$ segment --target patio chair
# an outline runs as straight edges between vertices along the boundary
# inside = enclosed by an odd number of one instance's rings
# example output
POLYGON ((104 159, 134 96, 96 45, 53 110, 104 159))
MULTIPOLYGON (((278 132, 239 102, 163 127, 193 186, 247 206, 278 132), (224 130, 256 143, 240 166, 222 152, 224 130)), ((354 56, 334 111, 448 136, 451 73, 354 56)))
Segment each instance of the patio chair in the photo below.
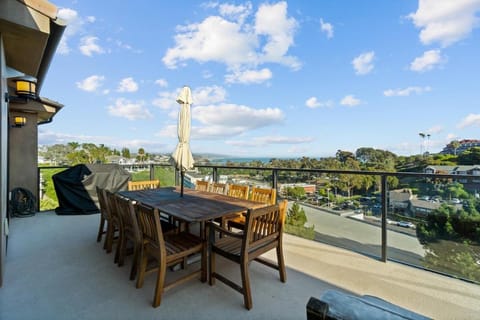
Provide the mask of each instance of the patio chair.
POLYGON ((249 195, 249 187, 248 185, 244 185, 230 184, 228 187, 227 195, 237 198, 244 199, 248 199, 249 195))
POLYGON ((195 182, 195 190, 204 191, 210 191, 210 183, 207 181, 199 180, 195 182))
POLYGON ((138 277, 136 287, 141 288, 144 282, 145 274, 150 271, 157 271, 157 277, 153 302, 153 307, 158 307, 161 303, 161 298, 164 291, 181 284, 194 278, 201 274, 201 280, 205 281, 201 268, 191 272, 167 284, 165 280, 167 270, 167 266, 173 266, 179 263, 183 263, 186 258, 194 254, 201 254, 201 260, 200 264, 203 265, 205 257, 204 242, 200 237, 184 231, 177 233, 164 234, 161 227, 160 216, 158 210, 141 204, 136 204, 135 209, 143 237, 142 254, 138 277), (156 262, 154 270, 147 270, 148 261, 153 259, 156 262))
MULTIPOLYGON (((97 242, 101 242, 102 238, 104 234, 108 234, 110 232, 109 229, 112 225, 111 221, 111 217, 108 210, 105 198, 104 190, 98 186, 96 186, 96 191, 99 204, 100 208, 100 222, 98 231, 97 236, 97 242)), ((106 247, 106 240, 104 243, 104 250, 106 247)))
POLYGON ((128 181, 128 190, 131 191, 136 190, 151 189, 155 189, 160 187, 160 182, 157 178, 157 180, 152 180, 132 181, 128 181))
MULTIPOLYGON (((228 185, 227 195, 233 197, 241 199, 248 199, 249 195, 249 186, 247 185, 243 185, 232 184, 228 185)), ((227 223, 230 219, 234 219, 239 216, 242 215, 242 212, 238 212, 240 213, 235 213, 226 217, 215 219, 215 222, 219 223, 222 227, 226 227, 227 223)))
POLYGON ((127 253, 127 248, 128 242, 131 242, 133 246, 133 256, 130 276, 130 280, 134 280, 137 272, 142 243, 142 239, 134 209, 133 202, 126 198, 117 195, 115 196, 117 210, 122 222, 120 230, 121 235, 118 247, 118 265, 121 266, 124 264, 124 260, 127 253))
POLYGON ((211 192, 222 194, 226 194, 227 188, 227 184, 223 183, 214 182, 211 186, 211 192))
MULTIPOLYGON (((107 232, 105 241, 106 241, 104 246, 108 254, 112 251, 113 243, 117 240, 117 251, 118 249, 118 243, 121 237, 120 230, 121 223, 120 216, 118 215, 115 198, 115 194, 107 189, 103 189, 104 198, 106 206, 108 213, 106 214, 110 216, 111 228, 107 232), (118 236, 116 238, 115 235, 117 232, 118 236)), ((118 255, 116 251, 114 261, 116 264, 118 260, 118 255)))
POLYGON ((213 223, 210 223, 209 244, 210 259, 209 260, 209 268, 210 272, 209 281, 210 285, 214 285, 217 279, 239 292, 244 296, 244 305, 249 311, 252 307, 252 298, 249 275, 249 263, 254 260, 262 263, 279 271, 279 274, 281 282, 286 282, 286 273, 283 255, 282 241, 283 231, 283 224, 286 207, 286 200, 279 205, 274 205, 257 209, 251 209, 247 210, 245 229, 238 233, 232 232, 213 223), (241 286, 217 272, 215 263, 216 255, 220 255, 229 260, 239 264, 241 273, 242 284, 241 286), (273 249, 276 249, 277 257, 277 264, 263 259, 259 256, 273 249), (216 236, 216 232, 224 235, 221 238, 216 236))
MULTIPOLYGON (((267 204, 268 205, 272 205, 276 203, 276 189, 272 188, 268 189, 269 188, 263 188, 253 187, 250 197, 250 200, 267 204)), ((245 214, 241 214, 227 220, 227 225, 229 229, 235 228, 240 229, 244 229, 245 219, 245 214)))

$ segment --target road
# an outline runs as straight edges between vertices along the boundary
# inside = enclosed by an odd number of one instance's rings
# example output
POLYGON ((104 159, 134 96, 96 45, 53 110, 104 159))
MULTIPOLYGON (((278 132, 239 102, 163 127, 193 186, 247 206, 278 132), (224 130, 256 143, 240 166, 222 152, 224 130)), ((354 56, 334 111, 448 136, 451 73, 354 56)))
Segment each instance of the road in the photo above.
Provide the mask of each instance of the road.
MULTIPOLYGON (((300 204, 304 209, 308 220, 307 223, 308 226, 314 225, 314 229, 316 234, 315 240, 351 250, 378 257, 381 257, 381 228, 378 226, 336 215, 325 211, 300 204)), ((426 253, 416 237, 402 233, 387 230, 387 252, 388 258, 420 266, 422 265, 421 260, 426 253)), ((289 207, 292 203, 293 202, 289 202, 289 207)))

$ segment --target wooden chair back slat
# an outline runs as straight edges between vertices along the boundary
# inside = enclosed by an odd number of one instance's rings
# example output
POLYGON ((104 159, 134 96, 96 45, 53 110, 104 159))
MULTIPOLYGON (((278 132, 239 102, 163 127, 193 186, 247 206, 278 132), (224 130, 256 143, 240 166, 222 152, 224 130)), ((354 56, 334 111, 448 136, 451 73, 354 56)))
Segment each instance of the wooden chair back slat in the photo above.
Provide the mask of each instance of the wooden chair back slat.
POLYGON ((267 204, 272 205, 276 203, 276 189, 272 188, 271 189, 254 187, 251 192, 250 199, 253 201, 261 202, 267 204))
POLYGON ((232 197, 243 199, 248 199, 249 193, 249 186, 247 185, 242 185, 230 184, 228 187, 227 195, 231 196, 232 197))
POLYGON ((155 189, 160 187, 160 181, 157 179, 153 180, 149 180, 135 181, 128 181, 128 190, 131 191, 138 190, 151 189, 155 189))
POLYGON ((227 184, 223 183, 214 182, 211 186, 211 192, 222 194, 225 194, 227 189, 227 184))
POLYGON ((135 205, 136 216, 139 223, 140 230, 145 241, 147 241, 152 245, 160 247, 164 247, 163 244, 163 235, 161 226, 157 231, 157 223, 155 217, 159 214, 155 214, 155 210, 150 207, 140 203, 135 205))
POLYGON ((107 221, 110 220, 110 215, 109 211, 107 207, 107 203, 106 202, 104 189, 98 186, 96 186, 96 190, 99 203, 100 209, 101 214, 107 221))
POLYGON ((195 183, 195 189, 201 191, 209 191, 210 187, 210 183, 208 181, 198 180, 195 183))

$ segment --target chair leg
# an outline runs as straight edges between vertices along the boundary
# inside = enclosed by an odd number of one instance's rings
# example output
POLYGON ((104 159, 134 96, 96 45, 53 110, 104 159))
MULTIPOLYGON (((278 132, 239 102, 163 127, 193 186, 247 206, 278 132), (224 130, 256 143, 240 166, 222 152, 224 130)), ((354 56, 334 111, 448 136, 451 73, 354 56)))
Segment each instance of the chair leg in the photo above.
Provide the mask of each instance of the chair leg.
POLYGON ((241 271, 242 285, 244 300, 245 308, 249 310, 252 308, 252 299, 250 286, 249 275, 248 265, 248 261, 241 261, 241 271))
POLYGON ((214 252, 210 250, 209 263, 209 274, 208 279, 209 277, 209 283, 211 286, 215 284, 215 279, 214 275, 215 271, 215 254, 214 252))
POLYGON ((139 262, 139 254, 140 246, 137 244, 135 244, 134 247, 133 257, 131 270, 130 275, 130 280, 134 280, 136 276, 139 262))
POLYGON ((104 229, 105 221, 104 217, 100 214, 100 223, 98 232, 97 237, 97 242, 100 242, 103 234, 104 233, 104 229))
POLYGON ((283 254, 283 250, 281 242, 277 247, 276 249, 277 253, 277 259, 279 271, 279 274, 281 282, 285 283, 286 281, 286 272, 283 254))
POLYGON ((166 264, 161 262, 158 271, 157 280, 154 297, 153 306, 154 307, 159 307, 161 303, 161 299, 164 288, 165 279, 166 271, 166 264))
POLYGON ((107 227, 105 240, 104 245, 104 249, 105 249, 107 253, 111 253, 113 244, 114 232, 115 232, 113 224, 107 221, 107 227))
POLYGON ((127 241, 128 241, 124 234, 123 236, 122 234, 122 238, 119 244, 119 246, 117 246, 118 250, 118 266, 120 267, 124 265, 125 257, 126 253, 127 241))
POLYGON ((116 248, 114 262, 119 264, 118 265, 118 266, 122 266, 123 264, 123 260, 121 260, 121 253, 122 247, 124 240, 124 236, 121 230, 120 229, 119 234, 116 248))
POLYGON ((142 250, 140 266, 137 279, 136 288, 141 288, 143 287, 144 279, 145 274, 148 262, 148 258, 146 253, 142 250))

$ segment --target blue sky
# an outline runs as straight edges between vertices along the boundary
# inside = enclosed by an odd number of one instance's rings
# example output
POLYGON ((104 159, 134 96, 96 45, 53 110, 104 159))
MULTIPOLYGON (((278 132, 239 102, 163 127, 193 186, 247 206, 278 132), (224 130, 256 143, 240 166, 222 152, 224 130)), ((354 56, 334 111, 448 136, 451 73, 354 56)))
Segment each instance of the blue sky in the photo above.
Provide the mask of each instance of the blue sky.
POLYGON ((180 0, 174 1, 88 1, 52 0, 68 25, 48 73, 40 95, 65 104, 52 123, 39 127, 39 145, 72 142, 91 142, 119 149, 125 147, 134 153, 141 147, 148 152, 172 153, 177 142, 176 129, 179 105, 174 101, 183 85, 191 86, 193 97, 191 147, 193 153, 217 153, 243 157, 313 157, 334 156, 338 149, 352 152, 361 147, 384 149, 400 155, 417 154, 424 151, 437 153, 453 139, 480 139, 480 0, 361 0, 210 2, 180 0))

